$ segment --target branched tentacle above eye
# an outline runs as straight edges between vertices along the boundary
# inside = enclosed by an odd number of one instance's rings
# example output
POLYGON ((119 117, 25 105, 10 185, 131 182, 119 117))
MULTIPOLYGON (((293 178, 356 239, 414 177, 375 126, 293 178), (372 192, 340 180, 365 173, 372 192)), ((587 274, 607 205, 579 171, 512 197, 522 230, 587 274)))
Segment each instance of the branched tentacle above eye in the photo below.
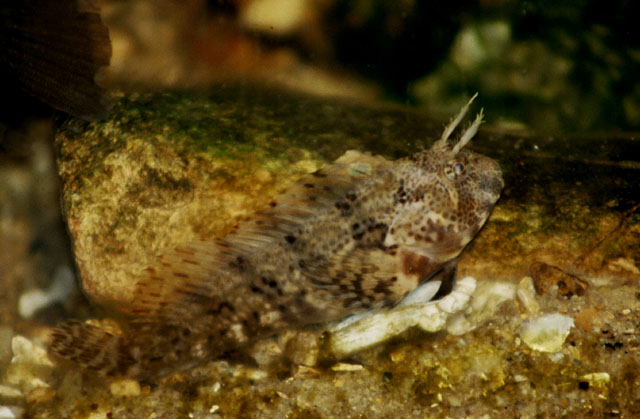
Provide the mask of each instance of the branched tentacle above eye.
MULTIPOLYGON (((447 143, 450 136, 462 120, 468 111, 469 107, 478 95, 477 92, 468 102, 458 113, 450 122, 445 128, 441 137, 433 146, 435 148, 442 148, 447 146, 447 143)), ((475 130, 471 136, 475 135, 475 130)), ((480 121, 482 118, 480 114, 480 121)), ((463 144, 460 148, 465 145, 463 144)), ((478 118, 475 119, 478 120, 478 118)))

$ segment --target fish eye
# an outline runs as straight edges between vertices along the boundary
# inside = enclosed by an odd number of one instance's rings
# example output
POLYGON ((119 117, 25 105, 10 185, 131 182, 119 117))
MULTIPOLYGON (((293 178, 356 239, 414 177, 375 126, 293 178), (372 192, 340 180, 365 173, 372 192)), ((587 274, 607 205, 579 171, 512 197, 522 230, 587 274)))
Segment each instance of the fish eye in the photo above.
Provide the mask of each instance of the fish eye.
POLYGON ((466 161, 458 159, 454 159, 450 161, 444 166, 443 171, 445 176, 451 180, 454 181, 465 173, 465 165, 466 161))
POLYGON ((465 168, 463 164, 460 162, 454 162, 451 167, 453 172, 455 176, 459 176, 460 175, 464 172, 465 168))

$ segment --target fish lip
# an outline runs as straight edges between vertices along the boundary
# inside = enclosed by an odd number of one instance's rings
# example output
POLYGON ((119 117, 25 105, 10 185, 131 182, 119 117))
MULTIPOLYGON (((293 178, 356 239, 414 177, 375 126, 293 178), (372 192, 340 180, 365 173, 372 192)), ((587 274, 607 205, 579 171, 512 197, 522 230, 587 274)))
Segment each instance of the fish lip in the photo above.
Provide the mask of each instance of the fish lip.
POLYGON ((500 176, 494 179, 489 183, 491 183, 490 187, 492 191, 495 191, 497 196, 499 196, 501 192, 505 185, 504 180, 501 175, 500 176))
POLYGON ((498 172, 497 176, 493 176, 485 179, 483 179, 479 182, 479 186, 481 190, 495 197, 494 201, 498 199, 505 184, 500 172, 498 172))

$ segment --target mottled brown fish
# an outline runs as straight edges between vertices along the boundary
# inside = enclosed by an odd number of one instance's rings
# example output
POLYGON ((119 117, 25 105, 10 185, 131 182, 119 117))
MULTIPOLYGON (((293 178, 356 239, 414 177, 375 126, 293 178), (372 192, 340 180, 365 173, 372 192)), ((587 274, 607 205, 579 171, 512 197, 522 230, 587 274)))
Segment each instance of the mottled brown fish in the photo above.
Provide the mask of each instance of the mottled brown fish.
POLYGON ((440 295, 449 291, 455 279, 456 258, 483 225, 499 197, 503 184, 500 168, 495 161, 463 148, 477 132, 482 118, 482 112, 454 145, 448 139, 468 109, 471 100, 446 128, 442 136, 430 149, 396 161, 352 151, 348 152, 333 163, 305 177, 271 202, 268 207, 221 240, 192 242, 163 254, 154 265, 144 271, 136 286, 132 304, 122 309, 127 315, 120 332, 95 324, 72 321, 60 325, 53 334, 51 349, 53 353, 106 375, 122 375, 148 380, 194 365, 278 330, 333 320, 374 308, 391 307, 424 282, 437 278, 443 282, 440 295))

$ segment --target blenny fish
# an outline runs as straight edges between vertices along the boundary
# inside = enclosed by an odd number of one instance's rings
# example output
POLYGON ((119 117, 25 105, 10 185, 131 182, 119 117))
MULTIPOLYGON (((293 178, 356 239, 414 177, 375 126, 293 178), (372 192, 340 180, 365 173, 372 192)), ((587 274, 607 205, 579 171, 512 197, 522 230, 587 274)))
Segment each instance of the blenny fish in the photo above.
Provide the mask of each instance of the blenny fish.
POLYGON ((330 321, 366 311, 391 309, 413 290, 428 281, 441 280, 440 289, 433 299, 450 292, 455 280, 457 257, 484 224, 498 199, 503 185, 501 170, 495 161, 464 148, 475 134, 482 121, 482 111, 454 144, 449 138, 469 108, 473 97, 446 127, 440 139, 429 149, 395 161, 350 150, 332 163, 306 176, 270 202, 266 208, 221 239, 192 242, 161 254, 153 265, 143 271, 135 287, 133 302, 122 308, 124 316, 117 327, 108 327, 98 321, 67 321, 53 330, 50 346, 51 353, 106 376, 125 376, 143 380, 151 380, 201 363, 281 330, 330 321))

